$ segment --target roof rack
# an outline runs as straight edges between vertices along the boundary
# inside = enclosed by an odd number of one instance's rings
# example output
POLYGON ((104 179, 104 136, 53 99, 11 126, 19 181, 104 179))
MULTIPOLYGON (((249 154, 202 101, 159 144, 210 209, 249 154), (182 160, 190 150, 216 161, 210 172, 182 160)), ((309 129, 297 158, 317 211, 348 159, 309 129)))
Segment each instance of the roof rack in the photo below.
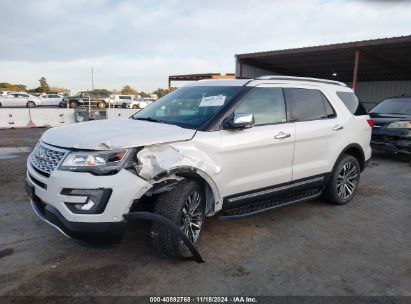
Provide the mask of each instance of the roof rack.
POLYGON ((265 76, 261 76, 254 79, 257 80, 287 80, 302 81, 313 82, 329 84, 342 86, 346 87, 348 86, 344 83, 338 81, 323 79, 303 77, 285 76, 275 75, 269 75, 265 76))

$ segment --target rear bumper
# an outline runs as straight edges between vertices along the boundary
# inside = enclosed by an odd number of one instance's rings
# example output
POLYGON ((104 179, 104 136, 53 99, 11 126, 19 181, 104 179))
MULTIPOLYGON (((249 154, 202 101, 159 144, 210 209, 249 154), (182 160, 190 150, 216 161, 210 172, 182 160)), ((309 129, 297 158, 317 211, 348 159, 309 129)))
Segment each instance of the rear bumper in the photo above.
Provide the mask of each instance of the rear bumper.
POLYGON ((380 150, 385 151, 396 153, 411 155, 411 132, 406 129, 393 129, 391 130, 383 129, 381 130, 373 130, 371 141, 371 147, 376 150, 380 150))

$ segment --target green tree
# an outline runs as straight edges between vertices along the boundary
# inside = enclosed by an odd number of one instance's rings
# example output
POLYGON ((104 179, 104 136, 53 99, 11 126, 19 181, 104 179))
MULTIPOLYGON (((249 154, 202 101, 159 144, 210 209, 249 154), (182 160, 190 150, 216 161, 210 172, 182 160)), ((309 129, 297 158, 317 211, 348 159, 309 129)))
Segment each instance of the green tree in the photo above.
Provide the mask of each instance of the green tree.
POLYGON ((137 91, 130 86, 129 85, 125 85, 120 92, 122 93, 120 94, 127 95, 136 95, 137 93, 137 91))
POLYGON ((157 95, 158 97, 159 98, 160 98, 175 90, 176 89, 175 87, 171 87, 171 88, 170 92, 168 89, 159 88, 156 90, 152 92, 152 93, 157 95))
POLYGON ((39 79, 40 85, 40 92, 43 93, 48 93, 49 91, 49 86, 47 82, 45 77, 41 77, 40 81, 39 79))

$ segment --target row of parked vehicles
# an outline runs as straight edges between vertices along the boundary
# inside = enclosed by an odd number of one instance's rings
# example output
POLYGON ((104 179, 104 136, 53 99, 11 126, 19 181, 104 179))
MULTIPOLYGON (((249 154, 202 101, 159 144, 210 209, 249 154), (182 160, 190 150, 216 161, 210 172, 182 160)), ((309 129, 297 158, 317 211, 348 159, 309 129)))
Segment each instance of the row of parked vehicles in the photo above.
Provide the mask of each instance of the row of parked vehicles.
POLYGON ((38 106, 50 106, 67 107, 67 103, 70 108, 87 107, 91 104, 91 106, 96 106, 101 109, 109 107, 118 107, 134 109, 142 109, 152 102, 156 99, 150 98, 135 99, 132 95, 111 95, 105 92, 83 91, 71 96, 65 96, 58 94, 47 94, 36 96, 23 92, 1 92, 0 99, 0 107, 28 107, 30 108, 38 106))

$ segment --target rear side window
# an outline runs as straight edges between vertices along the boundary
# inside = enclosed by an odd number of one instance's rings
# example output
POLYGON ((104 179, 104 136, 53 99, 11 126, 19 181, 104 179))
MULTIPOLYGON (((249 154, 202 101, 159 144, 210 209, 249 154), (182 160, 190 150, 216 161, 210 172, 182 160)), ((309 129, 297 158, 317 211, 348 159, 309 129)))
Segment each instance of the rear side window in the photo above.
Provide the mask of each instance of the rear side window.
POLYGON ((352 92, 336 92, 337 95, 345 105, 351 113, 357 116, 363 115, 367 115, 367 112, 363 105, 360 102, 357 96, 352 92))
POLYGON ((322 119, 327 118, 332 118, 336 116, 335 112, 330 104, 326 98, 321 91, 312 89, 286 88, 284 90, 287 101, 290 103, 292 117, 294 121, 306 121, 322 119))

